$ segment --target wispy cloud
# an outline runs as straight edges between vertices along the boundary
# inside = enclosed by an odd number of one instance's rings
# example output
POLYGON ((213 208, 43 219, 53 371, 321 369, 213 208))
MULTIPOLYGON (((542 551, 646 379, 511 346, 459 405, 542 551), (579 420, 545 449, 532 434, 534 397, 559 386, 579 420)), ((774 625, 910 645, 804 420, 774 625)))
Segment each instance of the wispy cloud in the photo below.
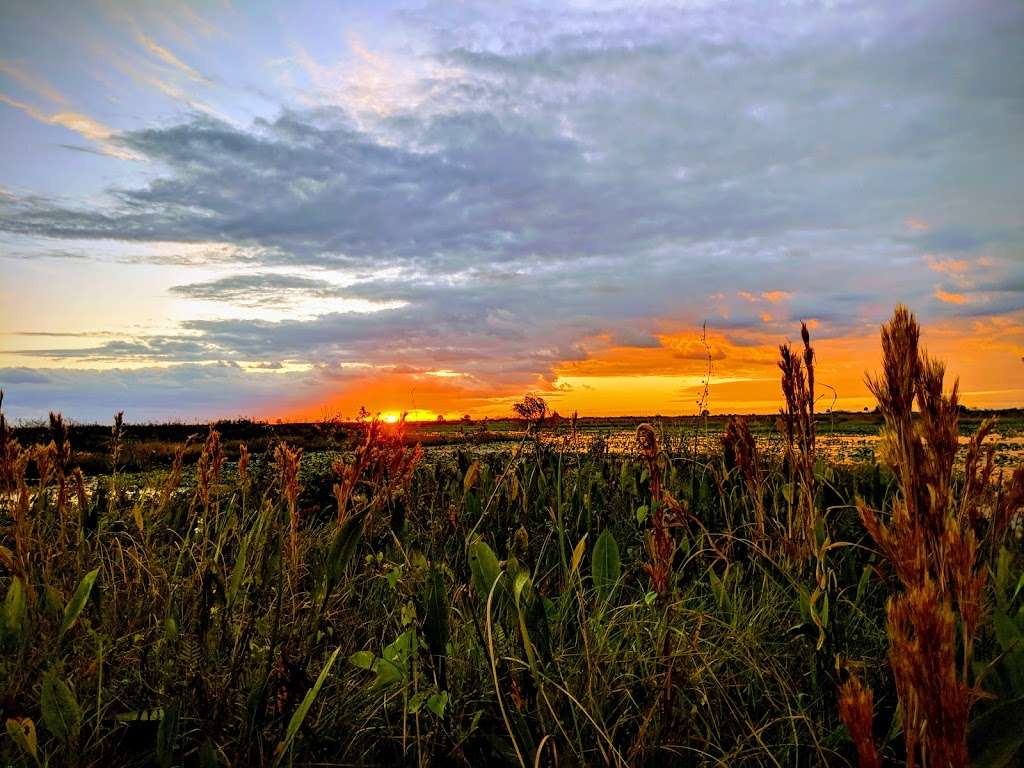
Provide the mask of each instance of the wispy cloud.
POLYGON ((16 62, 4 60, 0 60, 0 74, 10 78, 29 91, 58 105, 67 106, 67 99, 43 78, 31 72, 24 62, 16 62))
POLYGON ((123 147, 117 145, 111 141, 115 136, 115 130, 79 112, 67 111, 48 113, 31 105, 0 93, 0 102, 23 112, 32 118, 44 124, 61 126, 89 140, 99 144, 104 154, 123 159, 139 159, 138 155, 123 147))
POLYGON ((966 294, 943 290, 941 287, 937 287, 934 294, 937 299, 944 303, 958 305, 968 304, 969 298, 966 294))
POLYGON ((141 30, 136 29, 136 40, 151 54, 197 83, 209 83, 208 79, 192 67, 183 61, 166 47, 162 46, 141 30))

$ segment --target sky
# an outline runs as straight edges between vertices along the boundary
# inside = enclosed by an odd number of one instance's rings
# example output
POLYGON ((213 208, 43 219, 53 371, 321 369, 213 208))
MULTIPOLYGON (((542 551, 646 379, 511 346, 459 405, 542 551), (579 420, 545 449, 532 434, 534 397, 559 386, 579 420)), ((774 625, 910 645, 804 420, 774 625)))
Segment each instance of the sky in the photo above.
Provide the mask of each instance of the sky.
POLYGON ((233 417, 303 419, 410 410, 414 417, 501 416, 526 391, 541 395, 562 414, 691 414, 697 412, 710 364, 707 406, 712 412, 771 412, 780 404, 777 344, 799 339, 800 321, 808 322, 818 355, 819 408, 858 410, 872 403, 862 379, 879 364, 878 328, 900 301, 918 313, 929 352, 946 359, 970 407, 1024 406, 1024 4, 1017 0, 554 2, 75 2, 5 0, 0 9, 0 383, 9 417, 34 420, 55 409, 78 421, 106 421, 120 409, 133 421, 233 417))

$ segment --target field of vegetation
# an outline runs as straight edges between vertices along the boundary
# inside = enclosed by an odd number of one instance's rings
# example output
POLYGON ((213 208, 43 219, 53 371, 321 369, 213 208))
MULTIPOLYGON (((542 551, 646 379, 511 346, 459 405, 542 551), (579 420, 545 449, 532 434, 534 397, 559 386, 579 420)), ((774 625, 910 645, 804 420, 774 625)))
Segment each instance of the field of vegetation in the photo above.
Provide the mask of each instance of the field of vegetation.
POLYGON ((1024 748, 1024 467, 1006 466, 992 419, 961 424, 962 409, 941 365, 919 350, 917 321, 901 307, 882 331, 883 371, 869 380, 879 411, 858 418, 878 460, 834 462, 821 445, 834 415, 815 413, 815 356, 805 327, 800 347, 780 347, 781 409, 778 419, 695 421, 691 432, 630 424, 630 450, 614 450, 604 438, 577 441, 584 423, 490 425, 504 450, 482 450, 476 427, 445 425, 462 436, 426 459, 415 427, 376 421, 290 436, 289 426, 221 425, 190 441, 187 428, 169 427, 144 441, 118 418, 103 438, 53 416, 45 427, 15 431, 0 417, 0 710, 0 763, 27 766, 487 765, 536 766, 630 765, 911 766, 1020 765, 1024 748))

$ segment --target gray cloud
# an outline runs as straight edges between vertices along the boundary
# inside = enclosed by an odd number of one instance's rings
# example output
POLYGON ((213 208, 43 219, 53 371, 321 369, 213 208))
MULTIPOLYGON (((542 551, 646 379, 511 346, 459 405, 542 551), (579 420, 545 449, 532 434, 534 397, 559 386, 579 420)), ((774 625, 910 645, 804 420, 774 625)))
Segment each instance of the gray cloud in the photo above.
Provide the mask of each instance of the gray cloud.
POLYGON ((222 301, 244 306, 279 306, 286 303, 296 295, 313 298, 344 298, 347 294, 344 289, 328 281, 296 275, 267 273, 242 273, 204 282, 174 286, 169 290, 173 294, 190 299, 222 301))
POLYGON ((821 338, 875 327, 895 300, 912 303, 924 318, 1019 311, 1022 229, 1016 188, 1024 131, 1024 7, 1007 1, 878 3, 733 3, 704 8, 649 6, 637 11, 441 4, 401 15, 404 23, 429 39, 433 58, 457 74, 430 85, 430 109, 395 113, 367 125, 339 108, 288 110, 243 129, 205 117, 120 135, 123 147, 164 169, 145 185, 111 190, 103 204, 71 206, 46 198, 6 196, 0 202, 0 231, 33 237, 220 244, 209 260, 224 263, 236 249, 249 268, 328 270, 357 281, 342 288, 328 279, 256 271, 172 288, 174 295, 254 307, 281 306, 294 296, 407 302, 400 308, 286 321, 190 320, 177 335, 107 342, 90 351, 54 348, 31 354, 62 359, 152 361, 301 360, 329 366, 345 361, 412 370, 446 366, 486 382, 528 382, 561 361, 586 357, 585 339, 604 334, 631 346, 655 346, 658 331, 706 319, 727 333, 788 327, 798 318, 816 318, 821 338), (972 286, 955 285, 929 269, 921 254, 990 254, 1005 274, 976 276, 972 286), (971 301, 956 306, 935 298, 936 284, 971 293, 971 301), (738 298, 768 290, 791 295, 776 306, 738 298), (924 219, 928 229, 908 231, 910 219, 924 219))
POLYGON ((0 368, 0 386, 4 391, 4 412, 14 420, 37 418, 52 410, 59 411, 71 419, 88 422, 106 422, 122 409, 129 420, 203 420, 256 413, 286 408, 313 392, 322 383, 315 374, 297 374, 279 373, 249 374, 229 364, 211 365, 182 364, 165 368, 86 370, 0 368))

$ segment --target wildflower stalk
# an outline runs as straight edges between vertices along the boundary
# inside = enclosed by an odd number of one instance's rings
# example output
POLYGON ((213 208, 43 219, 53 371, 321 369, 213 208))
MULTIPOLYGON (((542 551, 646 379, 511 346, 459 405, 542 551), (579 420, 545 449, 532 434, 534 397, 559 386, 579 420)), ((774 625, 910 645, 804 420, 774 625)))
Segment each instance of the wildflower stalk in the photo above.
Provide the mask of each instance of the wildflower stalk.
MULTIPOLYGON (((948 394, 943 393, 944 365, 919 348, 920 329, 913 314, 899 305, 889 323, 882 327, 883 375, 866 379, 885 421, 878 457, 896 476, 900 490, 887 523, 859 497, 856 505, 865 528, 894 571, 900 587, 886 605, 890 663, 897 690, 908 766, 929 765, 959 768, 968 764, 966 735, 972 706, 981 694, 970 678, 974 644, 980 628, 989 567, 980 556, 985 543, 990 554, 998 551, 1012 518, 1024 509, 1024 469, 1016 470, 1007 489, 992 492, 1001 483, 992 473, 991 451, 983 465, 979 463, 991 424, 983 424, 970 443, 960 499, 955 499, 953 476, 959 433, 959 401, 956 381, 948 394)), ((863 767, 867 747, 862 743, 871 730, 851 725, 854 710, 864 709, 859 684, 849 683, 841 691, 840 709, 857 743, 863 767)))

